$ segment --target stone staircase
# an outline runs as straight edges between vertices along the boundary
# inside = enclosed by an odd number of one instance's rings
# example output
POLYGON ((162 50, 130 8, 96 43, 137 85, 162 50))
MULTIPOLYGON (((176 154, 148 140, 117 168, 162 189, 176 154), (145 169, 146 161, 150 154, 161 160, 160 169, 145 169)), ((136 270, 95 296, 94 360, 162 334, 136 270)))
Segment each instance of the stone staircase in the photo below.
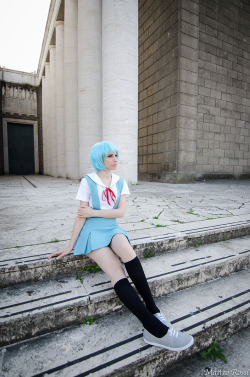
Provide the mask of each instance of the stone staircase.
POLYGON ((181 360, 192 355, 209 346, 216 338, 221 340, 248 326, 250 294, 249 284, 250 244, 250 219, 246 218, 239 221, 222 219, 217 223, 203 222, 202 226, 184 228, 175 233, 165 233, 145 236, 131 241, 141 261, 157 304, 170 320, 176 329, 187 331, 195 337, 195 345, 186 351, 176 353, 148 345, 143 341, 141 324, 134 316, 122 307, 105 275, 101 272, 82 271, 91 264, 88 258, 70 256, 60 261, 47 259, 47 255, 66 244, 61 242, 41 245, 32 245, 19 248, 2 250, 0 264, 1 303, 0 308, 1 376, 8 377, 63 376, 67 377, 86 376, 100 377, 113 376, 155 376, 181 360))

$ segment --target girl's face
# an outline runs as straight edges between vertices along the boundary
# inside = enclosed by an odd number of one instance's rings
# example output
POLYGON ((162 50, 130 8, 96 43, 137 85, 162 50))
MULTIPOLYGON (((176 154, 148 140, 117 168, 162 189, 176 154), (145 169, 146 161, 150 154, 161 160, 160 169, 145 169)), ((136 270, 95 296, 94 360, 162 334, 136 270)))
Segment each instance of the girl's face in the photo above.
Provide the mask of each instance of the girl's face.
POLYGON ((116 152, 114 152, 110 151, 107 156, 108 157, 104 157, 103 161, 106 168, 106 169, 111 170, 116 170, 117 165, 118 161, 116 152))

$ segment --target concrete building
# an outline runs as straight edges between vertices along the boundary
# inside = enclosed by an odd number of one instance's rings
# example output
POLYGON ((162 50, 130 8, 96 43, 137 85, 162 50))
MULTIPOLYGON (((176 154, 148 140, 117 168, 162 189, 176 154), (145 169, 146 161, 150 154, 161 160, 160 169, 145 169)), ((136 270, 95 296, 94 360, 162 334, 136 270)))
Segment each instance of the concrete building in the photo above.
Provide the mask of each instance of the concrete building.
POLYGON ((42 97, 40 93, 41 89, 35 75, 22 72, 14 71, 0 68, 0 174, 37 174, 42 172, 43 166, 42 134, 41 131, 41 110, 37 99, 42 97))
POLYGON ((20 81, 20 75, 2 70, 2 97, 1 101, 2 155, 0 159, 2 173, 9 173, 8 128, 17 113, 15 122, 31 120, 37 139, 35 163, 35 172, 59 177, 80 178, 90 170, 88 156, 91 145, 101 140, 111 140, 119 146, 121 162, 118 173, 134 184, 137 180, 176 181, 207 178, 232 177, 237 178, 250 177, 250 7, 248 0, 148 0, 52 0, 48 17, 37 74, 20 81), (22 115, 14 109, 17 103, 14 93, 14 86, 37 93, 33 105, 27 94, 23 94, 26 104, 22 115))
POLYGON ((44 166, 44 173, 59 177, 80 178, 90 170, 89 155, 90 147, 95 143, 101 140, 111 140, 119 146, 120 160, 119 173, 131 182, 137 182, 138 95, 138 1, 130 0, 119 1, 109 0, 102 1, 98 0, 78 0, 68 1, 54 0, 51 4, 38 70, 38 82, 42 81, 44 166))

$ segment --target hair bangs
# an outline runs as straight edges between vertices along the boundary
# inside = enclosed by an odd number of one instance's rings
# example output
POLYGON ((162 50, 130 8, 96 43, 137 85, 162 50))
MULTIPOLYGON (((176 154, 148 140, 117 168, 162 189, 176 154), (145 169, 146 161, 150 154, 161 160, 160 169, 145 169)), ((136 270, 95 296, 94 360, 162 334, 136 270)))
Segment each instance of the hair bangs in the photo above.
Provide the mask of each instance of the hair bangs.
POLYGON ((117 146, 113 143, 108 141, 105 141, 94 144, 91 149, 89 158, 93 167, 96 171, 103 170, 107 170, 104 164, 103 159, 108 156, 108 152, 113 152, 117 154, 117 157, 119 157, 119 154, 117 146))

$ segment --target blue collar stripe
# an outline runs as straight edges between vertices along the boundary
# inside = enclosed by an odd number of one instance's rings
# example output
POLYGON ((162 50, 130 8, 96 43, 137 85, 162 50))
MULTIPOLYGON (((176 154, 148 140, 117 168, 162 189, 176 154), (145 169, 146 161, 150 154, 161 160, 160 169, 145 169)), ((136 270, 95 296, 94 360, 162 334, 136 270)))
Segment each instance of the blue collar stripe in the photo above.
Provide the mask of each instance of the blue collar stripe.
MULTIPOLYGON (((85 177, 88 183, 90 190, 92 199, 92 203, 93 209, 100 210, 100 203, 98 193, 97 185, 87 174, 85 177)), ((124 183, 124 179, 123 178, 119 178, 118 182, 116 183, 117 191, 117 195, 116 202, 113 208, 116 209, 118 206, 120 198, 124 183)))

